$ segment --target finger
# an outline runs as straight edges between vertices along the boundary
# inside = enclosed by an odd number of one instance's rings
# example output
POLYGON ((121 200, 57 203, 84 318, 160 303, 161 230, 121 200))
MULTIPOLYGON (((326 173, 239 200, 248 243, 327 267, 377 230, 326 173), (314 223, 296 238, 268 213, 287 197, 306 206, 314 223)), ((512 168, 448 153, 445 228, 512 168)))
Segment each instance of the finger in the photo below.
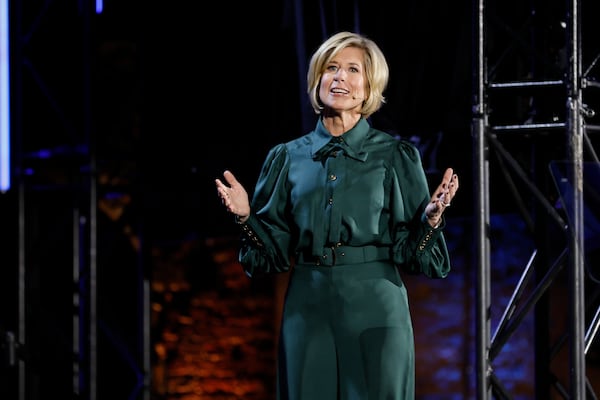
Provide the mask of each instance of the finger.
POLYGON ((229 170, 225 170, 227 171, 224 171, 223 176, 230 186, 236 185, 238 182, 235 176, 229 170))
POLYGON ((459 186, 459 180, 457 175, 455 173, 452 178, 452 183, 454 191, 454 193, 458 190, 459 186))
POLYGON ((452 177, 452 179, 449 185, 449 192, 452 197, 455 195, 459 187, 459 184, 458 177, 455 173, 452 177))
POLYGON ((443 176, 442 181, 442 185, 446 184, 446 188, 451 182, 453 177, 453 173, 454 173, 452 168, 447 168, 443 176))
POLYGON ((451 197, 449 196, 445 195, 440 198, 440 203, 443 207, 445 210, 445 208, 450 206, 451 204, 451 197))
POLYGON ((447 193, 448 189, 450 185, 450 181, 452 174, 452 173, 451 169, 447 169, 442 177, 440 184, 439 184, 434 193, 434 198, 438 200, 439 200, 441 196, 447 193))
POLYGON ((227 186, 219 179, 215 179, 215 181, 217 189, 220 193, 224 193, 227 186))

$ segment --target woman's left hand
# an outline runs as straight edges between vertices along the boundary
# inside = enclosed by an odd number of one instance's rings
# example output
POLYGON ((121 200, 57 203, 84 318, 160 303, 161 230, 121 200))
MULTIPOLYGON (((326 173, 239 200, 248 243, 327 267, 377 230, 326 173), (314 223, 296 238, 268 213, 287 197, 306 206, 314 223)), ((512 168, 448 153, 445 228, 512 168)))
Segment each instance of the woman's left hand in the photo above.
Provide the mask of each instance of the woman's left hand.
POLYGON ((459 187, 459 183, 458 176, 454 172, 452 168, 447 168, 440 184, 434 192, 428 205, 426 206, 425 211, 426 216, 429 223, 432 227, 436 227, 440 223, 441 217, 446 208, 450 206, 453 199, 459 187))

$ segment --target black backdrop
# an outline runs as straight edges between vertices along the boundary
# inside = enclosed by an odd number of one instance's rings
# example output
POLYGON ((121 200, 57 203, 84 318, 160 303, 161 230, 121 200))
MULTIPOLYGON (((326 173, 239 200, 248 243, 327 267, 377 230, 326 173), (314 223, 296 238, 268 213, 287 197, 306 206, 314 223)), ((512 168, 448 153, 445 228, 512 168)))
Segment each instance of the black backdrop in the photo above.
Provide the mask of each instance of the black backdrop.
POLYGON ((471 24, 471 6, 469 2, 413 1, 401 4, 383 1, 331 1, 307 2, 286 0, 257 3, 215 3, 205 9, 195 10, 191 3, 176 6, 152 5, 142 28, 140 60, 143 77, 143 135, 148 153, 145 186, 173 200, 173 209, 192 214, 192 219, 169 213, 168 220, 184 224, 189 221, 209 235, 232 232, 233 227, 218 203, 213 181, 226 168, 231 169, 247 187, 251 190, 268 147, 300 135, 313 127, 314 115, 305 96, 305 80, 308 58, 324 38, 340 29, 360 31, 377 41, 388 58, 392 78, 386 94, 388 102, 372 119, 374 125, 387 131, 419 141, 425 151, 433 152, 432 144, 442 142, 444 151, 436 155, 424 154, 424 160, 434 173, 437 167, 454 166, 467 182, 470 178, 471 24), (181 198, 190 201, 190 207, 181 207, 181 198))

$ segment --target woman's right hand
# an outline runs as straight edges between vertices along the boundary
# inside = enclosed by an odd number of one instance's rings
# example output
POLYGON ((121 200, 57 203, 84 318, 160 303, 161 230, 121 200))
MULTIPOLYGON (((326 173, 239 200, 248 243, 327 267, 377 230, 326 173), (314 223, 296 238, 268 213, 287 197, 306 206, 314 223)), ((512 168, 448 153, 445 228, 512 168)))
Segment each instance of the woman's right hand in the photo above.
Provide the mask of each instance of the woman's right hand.
POLYGON ((223 176, 227 184, 223 183, 219 178, 215 179, 216 186, 218 194, 227 210, 238 217, 239 222, 244 223, 250 214, 250 204, 248 195, 245 189, 230 171, 225 170, 223 176))

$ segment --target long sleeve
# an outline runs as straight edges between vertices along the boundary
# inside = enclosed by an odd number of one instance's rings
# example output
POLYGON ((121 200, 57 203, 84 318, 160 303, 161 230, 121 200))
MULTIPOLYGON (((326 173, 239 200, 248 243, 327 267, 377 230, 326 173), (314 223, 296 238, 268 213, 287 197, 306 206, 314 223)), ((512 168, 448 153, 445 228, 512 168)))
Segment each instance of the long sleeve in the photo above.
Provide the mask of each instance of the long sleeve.
POLYGON ((426 178, 418 151, 415 147, 406 142, 401 141, 398 145, 398 151, 395 155, 392 167, 390 205, 392 230, 393 254, 394 262, 405 271, 412 274, 422 273, 430 278, 441 278, 446 277, 450 270, 450 264, 448 250, 442 230, 445 224, 444 219, 438 228, 432 228, 426 220, 424 210, 431 196, 426 178))
POLYGON ((286 216, 289 192, 286 187, 286 178, 288 166, 286 149, 284 145, 278 145, 271 150, 264 161, 253 195, 251 207, 252 211, 246 223, 242 225, 242 236, 239 260, 248 276, 253 276, 260 273, 267 273, 287 271, 290 266, 289 248, 291 235, 286 216))

